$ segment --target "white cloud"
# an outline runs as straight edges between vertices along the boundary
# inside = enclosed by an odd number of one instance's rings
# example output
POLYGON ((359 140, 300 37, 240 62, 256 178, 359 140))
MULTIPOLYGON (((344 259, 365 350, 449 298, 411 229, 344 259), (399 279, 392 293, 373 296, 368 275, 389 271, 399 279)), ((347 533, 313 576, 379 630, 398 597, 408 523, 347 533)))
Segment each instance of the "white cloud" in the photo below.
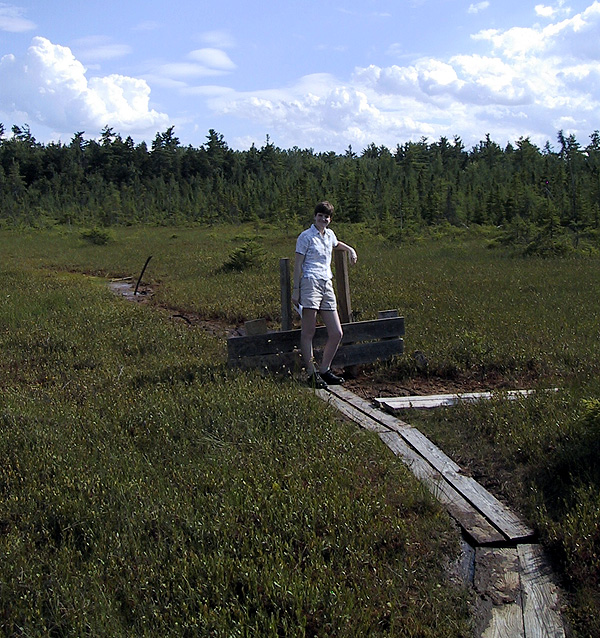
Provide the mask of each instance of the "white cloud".
POLYGON ((229 71, 235 69, 236 66, 226 53, 220 49, 210 48, 204 48, 193 51, 188 54, 188 58, 198 62, 205 67, 210 69, 224 71, 229 71))
POLYGON ((542 5, 536 5, 535 10, 536 14, 542 17, 549 18, 553 18, 557 10, 553 7, 542 5))
POLYGON ((226 30, 215 30, 211 31, 208 31, 201 34, 200 39, 203 43, 211 47, 221 49, 226 49, 235 46, 235 41, 232 35, 226 30))
POLYGON ((528 28, 516 27, 503 31, 489 29, 480 32, 471 37, 477 40, 490 42, 496 52, 508 58, 514 58, 526 56, 554 55, 565 56, 576 58, 586 56, 597 60, 600 54, 600 3, 596 0, 583 12, 560 22, 553 23, 545 27, 534 27, 528 28))
POLYGON ((213 48, 204 48, 190 51, 184 60, 163 63, 156 66, 153 71, 145 77, 164 86, 170 84, 180 83, 181 88, 189 88, 189 82, 198 78, 222 76, 228 74, 237 67, 224 50, 213 48))
POLYGON ((4 111, 26 113, 29 122, 35 122, 66 133, 89 128, 98 130, 107 125, 133 133, 154 132, 168 123, 168 116, 149 108, 150 89, 145 80, 119 75, 87 78, 84 66, 74 56, 69 48, 54 44, 42 37, 35 37, 24 57, 18 58, 13 55, 7 55, 0 59, 0 84, 4 88, 0 94, 0 108, 4 111))
POLYGON ((123 57, 130 54, 132 50, 129 45, 119 44, 113 43, 109 37, 105 36, 90 36, 76 40, 73 45, 77 52, 79 58, 86 62, 98 62, 123 57))
POLYGON ((472 36, 474 40, 481 40, 488 41, 492 44, 493 50, 499 52, 506 57, 515 58, 525 55, 541 52, 545 46, 545 40, 544 31, 531 28, 515 27, 503 32, 499 30, 493 29, 484 30, 472 36))
POLYGON ((490 2, 486 0, 484 1, 473 4, 470 5, 467 11, 467 13, 472 14, 476 14, 490 7, 490 2))
POLYGON ((536 14, 541 17, 550 19, 554 19, 560 15, 569 15, 571 11, 570 7, 565 7, 565 0, 558 0, 554 6, 545 5, 541 4, 536 5, 534 9, 536 14))
POLYGON ((35 23, 23 17, 26 9, 2 3, 0 3, 0 31, 19 33, 29 31, 35 29, 36 27, 35 23))
POLYGON ((211 69, 199 64, 191 62, 174 62, 172 63, 166 63, 158 66, 156 70, 157 73, 164 78, 175 79, 190 79, 199 77, 221 75, 223 71, 216 69, 211 69))
MULTIPOLYGON (((340 84, 333 76, 326 74, 315 74, 302 77, 294 86, 284 89, 242 93, 232 91, 215 94, 207 101, 216 112, 248 119, 263 124, 266 130, 277 135, 280 144, 290 147, 295 146, 340 149, 352 144, 356 149, 374 142, 378 144, 389 143, 390 139, 400 140, 433 133, 434 129, 429 123, 417 120, 393 103, 390 109, 383 98, 376 104, 368 88, 340 84)), ((247 145, 248 138, 237 142, 247 145)))
POLYGON ((514 141, 525 134, 541 145, 555 136, 556 130, 547 127, 570 122, 568 129, 585 137, 598 127, 596 114, 600 111, 600 2, 595 1, 584 11, 572 17, 543 26, 482 31, 474 37, 490 48, 487 54, 460 54, 444 60, 428 57, 403 65, 361 67, 345 82, 327 74, 307 75, 286 89, 253 92, 215 91, 204 95, 215 113, 231 115, 261 123, 269 133, 278 134, 278 143, 290 146, 299 145, 342 150, 350 143, 356 148, 372 142, 394 148, 397 143, 416 138, 460 135, 467 144, 476 144, 488 131, 501 142, 514 141))

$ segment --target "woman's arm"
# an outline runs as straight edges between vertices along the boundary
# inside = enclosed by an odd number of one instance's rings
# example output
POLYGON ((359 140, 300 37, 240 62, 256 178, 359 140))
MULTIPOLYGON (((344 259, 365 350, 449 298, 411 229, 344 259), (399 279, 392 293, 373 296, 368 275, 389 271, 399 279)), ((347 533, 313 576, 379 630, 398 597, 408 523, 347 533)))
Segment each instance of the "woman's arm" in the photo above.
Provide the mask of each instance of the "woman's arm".
POLYGON ((337 246, 336 244, 335 250, 342 250, 348 252, 351 264, 355 264, 357 261, 357 254, 355 250, 350 246, 342 242, 338 241, 337 246))

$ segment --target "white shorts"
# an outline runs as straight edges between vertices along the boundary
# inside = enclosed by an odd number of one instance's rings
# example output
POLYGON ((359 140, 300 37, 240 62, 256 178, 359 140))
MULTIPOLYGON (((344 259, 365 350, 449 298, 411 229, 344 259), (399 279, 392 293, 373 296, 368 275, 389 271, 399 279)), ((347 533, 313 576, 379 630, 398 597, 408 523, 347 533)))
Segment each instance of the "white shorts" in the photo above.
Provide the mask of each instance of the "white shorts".
POLYGON ((331 280, 320 280, 309 278, 302 278, 300 281, 300 305, 305 308, 320 310, 333 311, 337 310, 337 304, 332 282, 331 280))

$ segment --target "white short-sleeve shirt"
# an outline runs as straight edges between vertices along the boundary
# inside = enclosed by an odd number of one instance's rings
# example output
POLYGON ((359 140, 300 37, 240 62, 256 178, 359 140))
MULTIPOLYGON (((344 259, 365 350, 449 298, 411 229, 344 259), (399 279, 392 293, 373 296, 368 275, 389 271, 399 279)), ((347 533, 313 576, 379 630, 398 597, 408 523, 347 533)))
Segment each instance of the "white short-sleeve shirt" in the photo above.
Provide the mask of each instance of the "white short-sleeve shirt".
POLYGON ((338 242, 336 235, 331 229, 326 228, 323 236, 313 223, 310 228, 302 232, 297 239, 296 248, 296 252, 304 255, 304 260, 302 266, 302 276, 308 278, 324 280, 332 279, 331 260, 333 249, 337 246, 338 242))

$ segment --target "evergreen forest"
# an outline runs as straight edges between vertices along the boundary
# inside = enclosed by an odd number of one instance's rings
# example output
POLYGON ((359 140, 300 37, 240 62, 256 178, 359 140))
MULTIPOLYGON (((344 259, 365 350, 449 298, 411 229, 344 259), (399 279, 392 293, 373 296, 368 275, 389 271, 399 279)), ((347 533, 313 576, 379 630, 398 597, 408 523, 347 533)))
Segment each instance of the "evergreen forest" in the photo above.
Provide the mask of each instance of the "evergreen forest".
POLYGON ((458 226, 483 224, 501 227, 516 235, 543 228, 551 236, 567 236, 576 245, 582 233, 595 233, 600 221, 600 132, 594 130, 586 145, 559 130, 555 145, 535 146, 527 136, 503 148, 488 136, 468 150, 460 138, 400 143, 393 149, 372 144, 357 154, 350 146, 344 154, 295 148, 285 150, 275 146, 268 137, 262 147, 241 151, 230 148, 223 135, 211 129, 201 147, 182 146, 172 127, 156 136, 150 147, 105 127, 98 139, 86 139, 83 132, 76 132, 68 144, 57 142, 42 144, 35 139, 28 125, 12 126, 10 134, 0 123, 0 226, 69 224, 106 226, 144 223, 166 225, 263 220, 269 222, 305 222, 316 201, 327 198, 335 204, 337 221, 370 223, 399 239, 412 230, 443 224, 458 226))

